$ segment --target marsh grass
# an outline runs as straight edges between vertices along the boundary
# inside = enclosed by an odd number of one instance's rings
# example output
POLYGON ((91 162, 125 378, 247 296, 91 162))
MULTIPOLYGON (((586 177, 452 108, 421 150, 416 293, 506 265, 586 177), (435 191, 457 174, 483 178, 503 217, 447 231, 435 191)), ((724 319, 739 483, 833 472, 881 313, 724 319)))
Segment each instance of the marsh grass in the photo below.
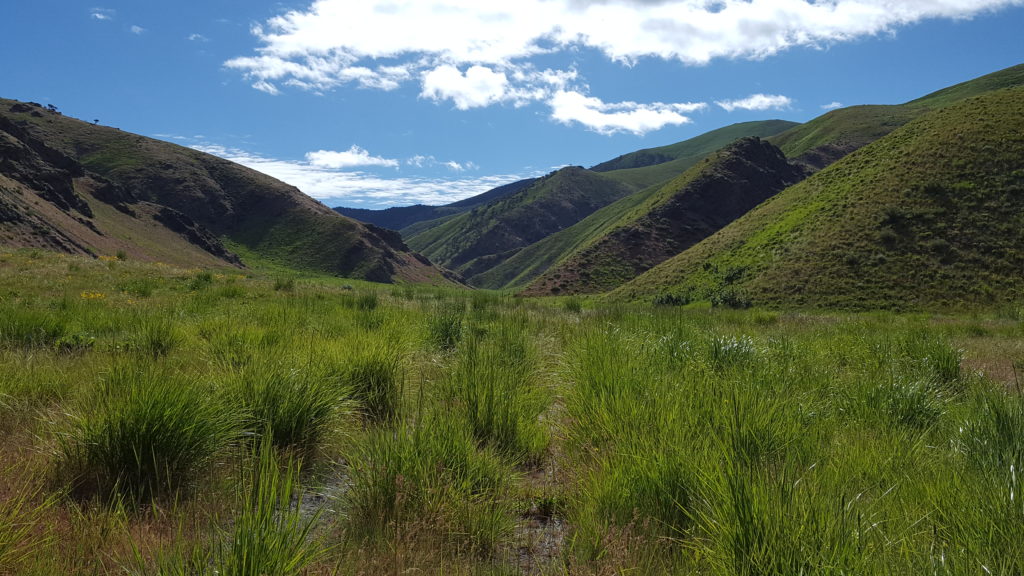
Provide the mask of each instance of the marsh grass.
POLYGON ((357 353, 349 359, 343 371, 342 381, 360 407, 363 414, 369 419, 376 422, 392 422, 401 415, 404 391, 404 373, 402 367, 402 356, 394 346, 379 343, 357 353))
POLYGON ((303 574, 307 566, 325 553, 311 537, 311 532, 321 513, 319 509, 305 516, 299 506, 302 499, 300 484, 300 466, 295 460, 279 460, 270 441, 256 443, 250 462, 244 468, 241 496, 242 507, 234 522, 230 536, 221 538, 213 554, 214 573, 225 576, 274 575, 289 576, 303 574))
POLYGON ((445 351, 454 349, 462 338, 464 330, 464 321, 465 311, 463 306, 449 303, 437 306, 427 319, 428 342, 436 348, 445 351))
POLYGON ((313 363, 297 364, 289 362, 289 358, 278 355, 271 355, 253 362, 229 376, 224 386, 228 403, 241 407, 239 415, 243 428, 250 437, 258 437, 261 433, 269 435, 268 440, 277 448, 291 448, 307 455, 314 455, 337 427, 338 421, 349 410, 345 398, 348 391, 339 388, 313 363))
POLYGON ((549 434, 538 419, 550 402, 548 395, 538 382, 536 353, 529 342, 524 339, 524 332, 505 329, 498 332, 498 337, 484 340, 478 337, 467 338, 459 352, 455 366, 445 384, 446 392, 450 396, 457 413, 461 413, 473 435, 481 445, 490 446, 514 463, 535 463, 541 458, 549 443, 549 434))
POLYGON ((60 435, 57 474, 75 495, 83 497, 121 498, 137 503, 176 494, 193 486, 204 467, 232 439, 233 431, 221 405, 210 401, 210 391, 190 378, 166 369, 119 364, 112 367, 104 378, 96 395, 74 415, 68 431, 60 435))
POLYGON ((141 573, 198 574, 263 571, 292 573, 617 574, 1017 574, 1024 570, 1020 466, 1024 465, 1024 403, 1009 367, 1021 361, 1022 326, 999 311, 948 315, 852 314, 611 305, 588 298, 579 314, 556 300, 537 301, 492 293, 403 286, 386 289, 345 280, 304 276, 294 290, 274 290, 274 274, 203 274, 135 261, 109 262, 0 251, 0 426, 8 440, 0 454, 0 541, 15 542, 16 574, 122 574, 137 548, 141 573), (299 499, 299 483, 336 495, 308 530, 313 498, 299 499), (17 467, 50 471, 56 482, 23 489, 17 467), (156 288, 145 298, 117 288, 139 277, 156 288), (271 446, 277 475, 263 467, 271 446))

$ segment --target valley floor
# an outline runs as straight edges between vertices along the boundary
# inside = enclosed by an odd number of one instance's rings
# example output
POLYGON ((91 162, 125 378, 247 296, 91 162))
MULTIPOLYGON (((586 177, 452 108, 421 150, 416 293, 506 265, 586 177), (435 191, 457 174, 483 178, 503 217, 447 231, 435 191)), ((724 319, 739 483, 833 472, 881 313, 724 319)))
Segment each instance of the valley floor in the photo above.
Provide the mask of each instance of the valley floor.
POLYGON ((808 313, 609 305, 582 299, 520 299, 494 293, 289 276, 286 272, 206 271, 112 259, 93 260, 34 251, 0 251, 0 560, 0 574, 857 574, 1016 574, 1024 570, 1024 506, 1020 468, 1024 460, 1024 401, 1020 393, 1024 352, 1024 307, 945 315, 808 313))

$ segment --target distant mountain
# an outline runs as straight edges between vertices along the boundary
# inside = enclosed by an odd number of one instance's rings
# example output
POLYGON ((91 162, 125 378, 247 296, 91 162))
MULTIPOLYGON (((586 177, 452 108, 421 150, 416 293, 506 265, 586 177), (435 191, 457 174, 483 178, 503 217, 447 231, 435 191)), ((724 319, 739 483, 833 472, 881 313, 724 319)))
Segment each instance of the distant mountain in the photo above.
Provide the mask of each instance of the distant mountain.
POLYGON ((293 267, 382 282, 403 281, 448 282, 442 272, 422 257, 411 253, 396 233, 345 218, 286 184, 232 162, 187 148, 70 118, 36 104, 0 99, 0 243, 16 246, 33 246, 73 253, 114 256, 119 253, 131 258, 193 266, 242 265, 236 250, 293 267))
POLYGON ((972 92, 961 87, 933 94, 944 103, 840 160, 796 186, 790 187, 701 243, 645 273, 613 293, 614 298, 655 298, 677 302, 703 298, 727 305, 819 306, 862 309, 910 308, 1018 301, 1024 294, 1024 86, 1001 89, 961 101, 954 100, 972 92))
POLYGON ((805 170, 789 163, 779 149, 756 137, 740 139, 708 157, 664 187, 598 239, 552 267, 523 291, 528 295, 540 295, 602 292, 616 287, 701 241, 777 193, 806 177, 805 170))
POLYGON ((518 181, 498 187, 478 195, 456 202, 440 206, 429 206, 420 204, 409 206, 388 208, 379 210, 342 207, 333 208, 339 213, 362 222, 369 223, 388 229, 397 231, 421 222, 428 221, 465 212, 474 207, 513 194, 530 186, 536 179, 531 178, 518 181))
POLYGON ((573 224, 602 207, 631 193, 633 188, 604 176, 578 167, 569 167, 557 171, 536 181, 529 187, 516 193, 473 208, 468 212, 451 217, 438 226, 407 238, 409 245, 437 262, 468 276, 493 266, 516 251, 573 224))

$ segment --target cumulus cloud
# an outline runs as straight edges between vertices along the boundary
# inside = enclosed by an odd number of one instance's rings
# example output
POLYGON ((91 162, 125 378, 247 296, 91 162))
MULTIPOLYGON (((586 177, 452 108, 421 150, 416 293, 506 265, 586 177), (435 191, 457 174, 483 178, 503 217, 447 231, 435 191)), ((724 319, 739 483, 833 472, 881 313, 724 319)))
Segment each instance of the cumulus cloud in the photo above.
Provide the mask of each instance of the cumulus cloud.
POLYGON ((146 29, 140 26, 136 25, 131 25, 130 30, 133 34, 140 35, 147 31, 146 30, 146 29))
POLYGON ((472 66, 464 73, 454 66, 443 65, 425 73, 423 77, 421 97, 437 100, 448 99, 452 100, 457 108, 461 110, 478 107, 484 107, 503 100, 507 97, 509 81, 505 74, 484 66, 472 66))
POLYGON ((306 153, 306 159, 310 165, 318 168, 337 169, 356 167, 387 167, 398 168, 399 164, 397 160, 373 156, 366 150, 354 144, 349 150, 340 152, 322 150, 306 153))
POLYGON ((210 40, 201 34, 197 33, 193 33, 186 37, 187 40, 195 42, 207 42, 210 40))
MULTIPOLYGON (((292 78, 318 89, 327 89, 347 80, 339 74, 347 67, 362 62, 372 73, 387 76, 378 62, 399 60, 422 71, 435 70, 442 65, 458 68, 481 66, 490 72, 479 72, 487 87, 493 88, 501 69, 542 54, 583 46, 596 49, 617 62, 632 63, 646 56, 701 65, 717 58, 762 58, 796 46, 820 46, 884 32, 929 18, 968 18, 980 12, 1021 4, 1024 0, 720 0, 523 0, 501 3, 472 0, 315 0, 305 9, 290 11, 252 28, 260 44, 257 56, 232 59, 226 65, 242 71, 255 80, 270 81, 292 78)), ((484 93, 494 101, 493 91, 484 93)))
POLYGON ((821 106, 821 109, 826 111, 833 110, 840 108, 844 106, 841 102, 833 101, 833 102, 821 106))
POLYGON ((597 98, 587 96, 578 92, 561 90, 556 92, 551 100, 552 118, 557 121, 566 124, 578 123, 596 132, 604 134, 613 134, 619 132, 630 132, 636 134, 641 134, 662 128, 667 125, 678 125, 690 122, 690 118, 683 114, 706 108, 706 104, 700 103, 666 104, 662 103, 640 104, 634 102, 606 103, 597 98))
POLYGON ((776 109, 775 110, 788 108, 792 104, 792 100, 788 96, 778 95, 755 94, 746 98, 734 100, 716 101, 718 106, 729 112, 736 110, 761 111, 776 109))
POLYGON ((272 176, 297 187, 308 195, 332 205, 364 205, 370 207, 383 207, 395 205, 422 204, 438 205, 450 203, 482 193, 494 188, 520 179, 542 175, 543 171, 524 175, 510 174, 491 175, 472 178, 441 178, 409 177, 387 178, 363 171, 350 171, 314 164, 308 157, 306 161, 292 161, 269 158, 243 150, 210 144, 191 146, 197 150, 216 155, 272 176))

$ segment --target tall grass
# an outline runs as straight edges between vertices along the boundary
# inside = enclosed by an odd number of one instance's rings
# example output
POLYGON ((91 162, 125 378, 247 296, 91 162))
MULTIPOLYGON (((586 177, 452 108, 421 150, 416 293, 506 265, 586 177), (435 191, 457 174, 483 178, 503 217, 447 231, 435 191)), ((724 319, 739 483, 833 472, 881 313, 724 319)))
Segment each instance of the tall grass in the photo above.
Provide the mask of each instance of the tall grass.
POLYGON ((393 431, 375 430, 359 447, 351 462, 352 485, 346 497, 349 511, 348 526, 350 532, 361 538, 397 538, 403 531, 428 530, 442 539, 440 543, 461 552, 492 553, 512 528, 509 498, 510 483, 514 479, 511 470, 492 452, 480 449, 465 427, 441 413, 410 427, 404 425, 393 431))
POLYGON ((392 346, 376 344, 355 354, 348 362, 344 375, 344 381, 354 398, 359 404, 364 414, 373 421, 392 421, 401 414, 404 386, 404 374, 402 370, 402 359, 400 353, 392 346))
POLYGON ((427 318, 428 340, 434 347, 443 350, 453 350, 463 337, 463 322, 465 313, 463 307, 450 304, 438 306, 427 318))
POLYGON ((492 447, 514 463, 535 462, 541 458, 549 443, 549 434, 539 419, 541 414, 548 406, 550 399, 538 382, 536 353, 522 328, 511 327, 504 322, 499 329, 498 337, 485 340, 479 337, 467 338, 458 355, 455 366, 445 383, 446 390, 452 399, 457 414, 461 413, 478 442, 492 447))
POLYGON ((293 461, 279 462, 270 442, 260 442, 254 451, 253 462, 248 466, 243 480, 242 509, 235 519, 230 537, 222 540, 214 555, 213 562, 215 566, 213 573, 225 576, 274 575, 287 576, 303 574, 306 567, 324 553, 311 538, 311 531, 320 516, 320 511, 314 511, 305 516, 300 507, 299 465, 293 461))
POLYGON ((59 437, 58 476, 66 481, 74 494, 107 498, 122 496, 137 501, 175 494, 193 485, 206 464, 231 440, 233 430, 222 407, 210 399, 210 390, 190 378, 166 369, 119 364, 114 366, 104 378, 98 394, 73 417, 69 430, 59 437))
POLYGON ((254 362, 230 376, 224 386, 229 403, 241 407, 240 418, 246 431, 252 435, 268 434, 273 445, 282 448, 293 448, 308 454, 314 453, 336 428, 338 420, 348 409, 345 399, 347 391, 336 386, 313 363, 295 364, 280 356, 272 355, 254 362))

